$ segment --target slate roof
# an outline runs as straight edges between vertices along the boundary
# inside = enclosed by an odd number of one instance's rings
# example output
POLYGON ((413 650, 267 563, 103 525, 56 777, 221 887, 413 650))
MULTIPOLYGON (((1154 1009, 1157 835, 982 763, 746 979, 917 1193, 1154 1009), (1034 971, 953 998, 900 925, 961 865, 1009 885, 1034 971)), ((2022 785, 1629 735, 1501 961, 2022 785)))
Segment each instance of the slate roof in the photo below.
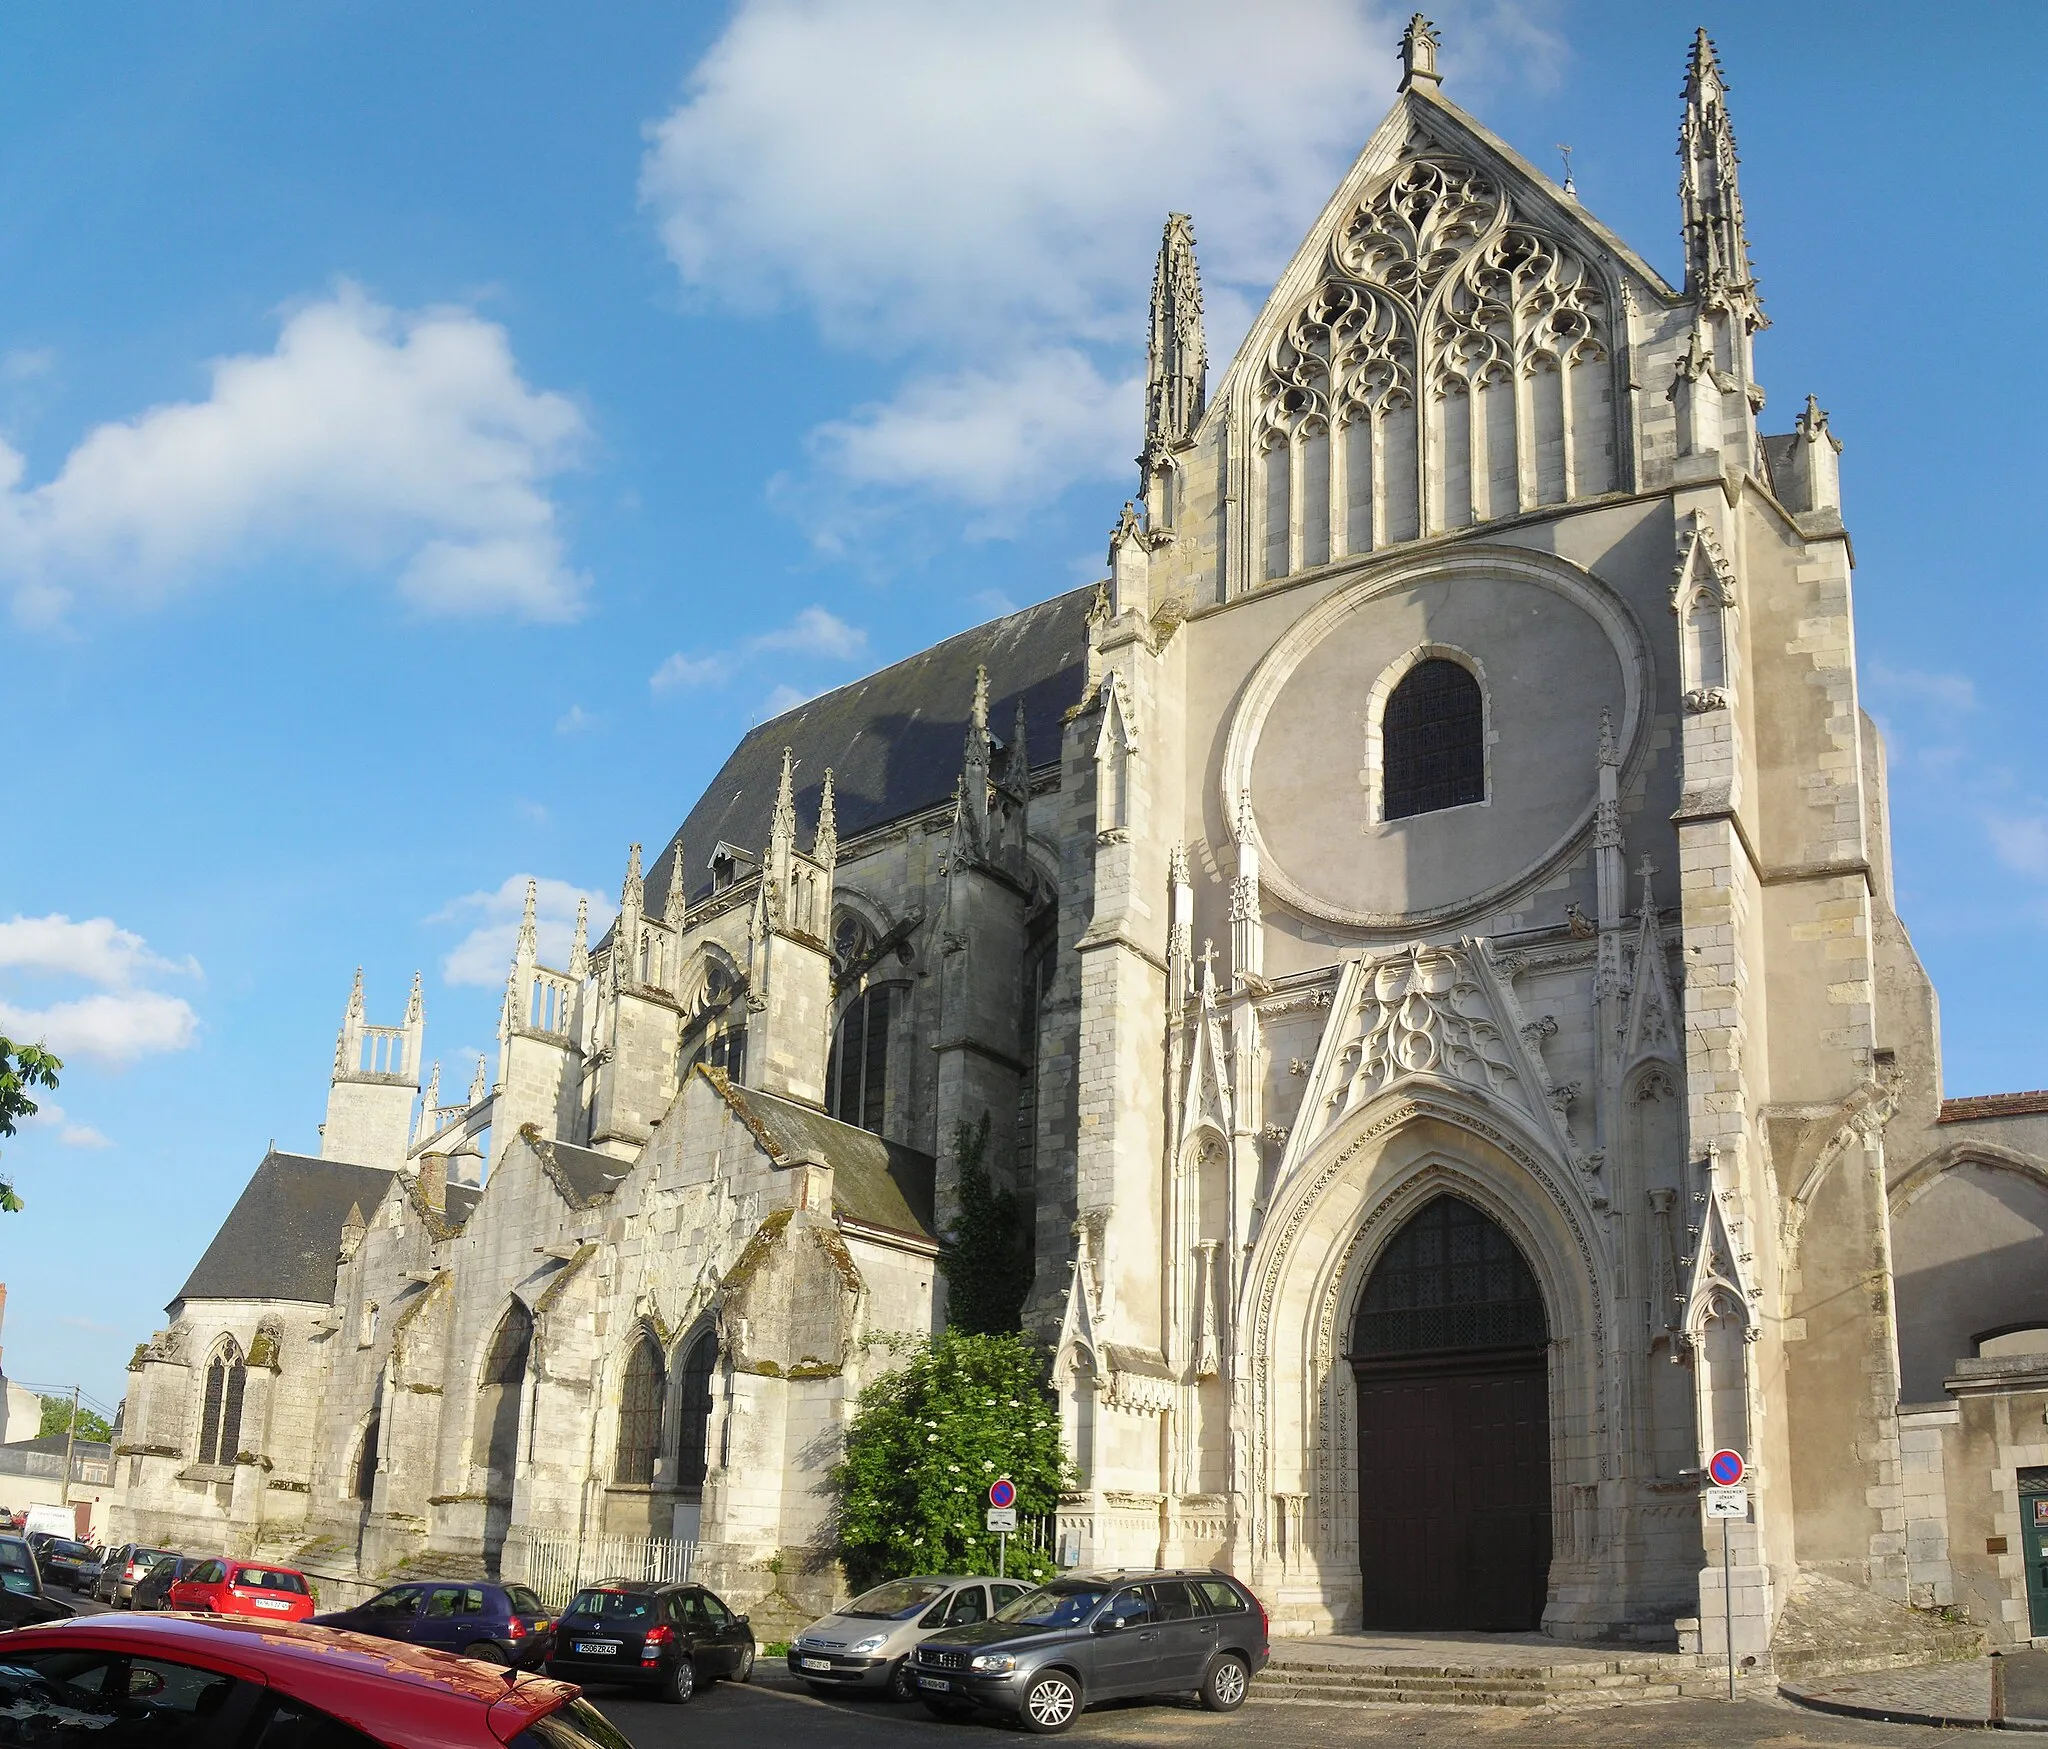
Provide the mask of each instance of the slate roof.
POLYGON ((264 1158, 172 1304, 191 1299, 275 1299, 325 1305, 333 1298, 341 1230, 351 1208, 359 1203, 367 1216, 392 1185, 394 1173, 378 1168, 272 1151, 264 1158))
POLYGON ((633 1168, 634 1163, 597 1150, 542 1137, 533 1132, 527 1139, 572 1208, 584 1209, 609 1198, 633 1168))
POLYGON ((779 1165, 820 1164, 833 1168, 834 1214, 864 1226, 937 1242, 934 1207, 935 1160, 931 1156, 831 1118, 819 1110, 761 1090, 736 1086, 719 1077, 713 1082, 730 1108, 745 1122, 779 1165))
POLYGON ((747 734, 662 851, 646 862, 646 910, 658 916, 665 906, 676 843, 680 840, 692 903, 711 893, 710 856, 721 839, 758 855, 765 849, 784 746, 798 757, 797 803, 802 843, 814 828, 824 770, 833 768, 839 836, 844 839, 947 801, 959 775, 977 665, 990 670, 990 730, 1007 744, 1020 694, 1025 701, 1027 738, 1034 765, 1052 764, 1058 756, 1065 712, 1079 701, 1086 674, 1087 616, 1095 591, 1091 585, 980 626, 761 724, 747 734))

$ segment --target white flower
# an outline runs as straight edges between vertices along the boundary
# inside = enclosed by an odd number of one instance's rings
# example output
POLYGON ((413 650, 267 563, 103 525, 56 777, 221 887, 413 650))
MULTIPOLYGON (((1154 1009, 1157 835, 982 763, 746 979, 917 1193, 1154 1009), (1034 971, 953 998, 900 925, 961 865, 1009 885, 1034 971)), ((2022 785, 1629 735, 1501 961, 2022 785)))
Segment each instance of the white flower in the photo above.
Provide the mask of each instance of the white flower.
POLYGON ((991 1460, 984 1460, 982 1467, 985 1471, 993 1469, 995 1466, 991 1460))
POLYGON ((927 1443, 937 1443, 938 1437, 936 1434, 927 1434, 927 1443))

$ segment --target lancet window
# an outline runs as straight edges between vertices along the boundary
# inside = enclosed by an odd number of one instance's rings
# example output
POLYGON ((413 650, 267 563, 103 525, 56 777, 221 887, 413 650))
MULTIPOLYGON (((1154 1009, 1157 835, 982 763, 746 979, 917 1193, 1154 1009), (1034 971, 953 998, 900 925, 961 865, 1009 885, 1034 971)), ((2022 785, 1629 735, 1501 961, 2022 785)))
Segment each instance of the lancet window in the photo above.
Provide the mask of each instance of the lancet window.
POLYGON ((708 1472, 708 1441, 714 1402, 713 1386, 718 1352, 716 1334, 706 1329, 688 1348, 681 1368, 680 1377, 676 1480, 677 1487, 687 1493, 700 1492, 708 1472))
POLYGON ((624 1484, 645 1485, 652 1483, 658 1446, 666 1381, 661 1352, 652 1334, 642 1329, 633 1345, 626 1362, 619 1410, 613 1480, 624 1484))
POLYGON ((214 1354, 206 1373, 196 1462, 207 1465, 232 1465, 240 1449, 240 1433, 247 1372, 239 1348, 231 1340, 214 1354))
POLYGON ((1381 722, 1382 818, 1390 821, 1485 800, 1485 752, 1484 699, 1478 679, 1458 661, 1433 656, 1413 666, 1385 700, 1381 722))
POLYGON ((502 1317, 488 1349, 479 1380, 474 1433, 476 1461, 489 1470, 492 1480, 508 1490, 516 1468, 521 1403, 533 1333, 532 1314, 523 1303, 515 1299, 502 1317))
POLYGON ((886 1117, 892 1008, 896 987, 884 984, 864 988, 850 1000, 839 1019, 827 1068, 826 1108, 838 1120, 880 1134, 886 1117))

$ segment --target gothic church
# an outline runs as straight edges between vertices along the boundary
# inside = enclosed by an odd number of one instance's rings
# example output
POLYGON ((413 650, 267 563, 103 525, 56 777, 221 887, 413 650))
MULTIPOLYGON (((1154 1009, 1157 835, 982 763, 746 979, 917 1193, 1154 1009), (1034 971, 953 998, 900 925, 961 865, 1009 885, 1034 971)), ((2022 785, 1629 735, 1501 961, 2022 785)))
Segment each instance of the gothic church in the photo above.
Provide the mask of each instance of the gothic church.
POLYGON ((1674 283, 1441 92, 1435 32, 1416 18, 1398 94, 1223 372, 1211 382, 1191 222, 1169 218, 1154 283, 1140 493, 1110 537, 1107 581, 967 632, 757 728, 651 859, 631 848, 616 926, 542 966, 530 906, 506 985, 496 1068, 448 1104, 424 1063, 419 986, 400 1026, 369 1023, 360 976, 342 1030, 318 1158, 270 1154, 133 1364, 119 1467, 121 1534, 192 1547, 317 1551, 322 1562, 532 1572, 550 1540, 677 1539, 741 1602, 766 1590, 769 1558, 808 1602, 831 1592, 823 1476, 859 1386, 945 1317, 939 1260, 958 1210, 958 1134, 988 1118, 987 1163, 1035 1212, 1030 1326, 1048 1343, 1078 1484, 1057 1516, 1062 1555, 1083 1564, 1219 1563, 1257 1587, 1281 1632, 1462 1627, 1680 1643, 1765 1657, 1802 1588, 1828 1587, 1898 1633, 1948 1607, 2003 1643, 2048 1630, 2026 1576, 2048 1519, 2048 1094, 1942 1101, 1935 999, 1893 907, 1883 748, 1860 704, 1837 438, 1816 401, 1772 427, 1752 348, 1767 322, 1750 258, 1722 70, 1703 31, 1686 68, 1679 142, 1683 277, 1674 283), (1744 1452, 1752 1496, 1725 1573, 1698 1494, 1705 1455, 1744 1452))

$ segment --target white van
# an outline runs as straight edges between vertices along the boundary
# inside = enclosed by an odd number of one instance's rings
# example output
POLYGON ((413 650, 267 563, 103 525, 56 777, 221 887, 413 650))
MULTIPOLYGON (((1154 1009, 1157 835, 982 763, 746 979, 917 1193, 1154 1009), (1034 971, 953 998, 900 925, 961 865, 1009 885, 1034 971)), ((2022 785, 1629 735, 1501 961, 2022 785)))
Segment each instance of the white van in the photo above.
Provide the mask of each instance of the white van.
POLYGON ((45 1504, 30 1506, 21 1529, 23 1536, 44 1532, 71 1540, 77 1536, 75 1511, 72 1507, 45 1504))

